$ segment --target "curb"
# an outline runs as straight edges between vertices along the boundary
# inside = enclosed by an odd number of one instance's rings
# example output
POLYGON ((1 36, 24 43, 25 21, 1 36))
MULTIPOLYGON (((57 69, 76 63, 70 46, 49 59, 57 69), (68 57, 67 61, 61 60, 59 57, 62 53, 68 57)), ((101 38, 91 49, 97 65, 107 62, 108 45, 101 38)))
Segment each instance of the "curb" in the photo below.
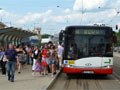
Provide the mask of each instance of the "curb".
POLYGON ((53 79, 49 81, 51 82, 48 81, 47 85, 46 85, 40 90, 47 90, 51 88, 61 73, 63 71, 58 71, 56 75, 54 76, 56 77, 51 78, 53 79))

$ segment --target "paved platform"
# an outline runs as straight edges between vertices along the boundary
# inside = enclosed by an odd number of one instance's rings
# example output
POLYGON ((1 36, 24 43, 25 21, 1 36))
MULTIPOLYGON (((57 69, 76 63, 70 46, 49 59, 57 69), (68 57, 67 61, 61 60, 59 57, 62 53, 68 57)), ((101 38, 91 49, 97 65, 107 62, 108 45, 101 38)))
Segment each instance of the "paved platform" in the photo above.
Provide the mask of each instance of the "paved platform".
POLYGON ((114 52, 113 55, 117 57, 120 57, 120 53, 116 52, 114 52))
MULTIPOLYGON (((32 69, 31 71, 32 66, 30 65, 28 66, 25 67, 27 68, 23 68, 21 72, 21 74, 18 74, 16 71, 15 76, 15 82, 12 82, 14 83, 8 81, 7 78, 7 76, 1 76, 1 71, 0 74, 0 90, 45 90, 48 86, 54 79, 56 76, 52 78, 50 75, 46 76, 40 76, 39 72, 38 74, 37 72, 35 76, 32 76, 32 69)), ((115 51, 114 56, 120 57, 120 53, 116 53, 115 51)))
POLYGON ((7 76, 1 76, 0 74, 0 90, 45 90, 47 86, 53 79, 54 78, 55 78, 55 76, 53 77, 49 76, 51 75, 45 76, 40 76, 39 72, 38 74, 37 72, 35 76, 32 76, 31 66, 30 65, 25 68, 23 69, 22 70, 21 74, 18 74, 16 71, 15 76, 15 82, 10 82, 7 80, 7 76))

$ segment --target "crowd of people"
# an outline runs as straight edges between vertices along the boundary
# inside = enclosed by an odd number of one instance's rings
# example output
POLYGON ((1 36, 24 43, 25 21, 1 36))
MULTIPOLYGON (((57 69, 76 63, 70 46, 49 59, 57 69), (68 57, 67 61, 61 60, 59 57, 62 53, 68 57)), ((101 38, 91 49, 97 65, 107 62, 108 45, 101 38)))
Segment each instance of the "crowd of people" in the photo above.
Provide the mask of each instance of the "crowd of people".
POLYGON ((49 44, 44 44, 43 46, 39 47, 38 45, 34 46, 28 45, 27 46, 23 45, 22 44, 17 46, 10 44, 9 43, 8 49, 4 50, 6 49, 3 47, 1 48, 0 55, 0 60, 1 66, 2 76, 6 76, 6 72, 8 76, 8 80, 12 82, 14 82, 14 75, 16 68, 17 70, 19 75, 21 72, 21 66, 22 68, 22 69, 28 65, 32 65, 32 74, 34 77, 36 72, 37 72, 41 73, 39 74, 43 76, 49 75, 53 78, 56 73, 57 68, 58 69, 61 70, 62 68, 63 58, 64 48, 61 42, 60 42, 58 46, 55 45, 51 42, 47 43, 49 44))

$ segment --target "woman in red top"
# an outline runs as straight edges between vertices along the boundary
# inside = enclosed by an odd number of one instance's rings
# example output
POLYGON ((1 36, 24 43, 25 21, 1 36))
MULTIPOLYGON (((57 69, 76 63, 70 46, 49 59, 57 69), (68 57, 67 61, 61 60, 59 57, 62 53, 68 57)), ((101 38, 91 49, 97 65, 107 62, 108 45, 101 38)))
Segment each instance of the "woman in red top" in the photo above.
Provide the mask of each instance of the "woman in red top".
POLYGON ((41 52, 42 54, 42 63, 41 63, 43 67, 44 71, 44 75, 48 75, 47 74, 48 69, 47 71, 48 68, 48 62, 49 52, 48 47, 49 46, 45 45, 41 52))

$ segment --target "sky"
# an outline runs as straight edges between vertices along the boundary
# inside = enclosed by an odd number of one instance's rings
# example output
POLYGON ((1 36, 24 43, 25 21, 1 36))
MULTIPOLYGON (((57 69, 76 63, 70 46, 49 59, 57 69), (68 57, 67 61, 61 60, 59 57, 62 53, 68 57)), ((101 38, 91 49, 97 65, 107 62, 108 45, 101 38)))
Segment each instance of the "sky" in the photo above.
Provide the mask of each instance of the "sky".
POLYGON ((90 25, 98 23, 103 23, 109 26, 113 27, 113 29, 115 29, 115 25, 118 24, 120 28, 120 13, 119 15, 120 7, 120 0, 0 0, 0 8, 2 8, 0 11, 0 21, 1 21, 7 25, 10 26, 21 28, 27 30, 32 30, 35 28, 39 27, 42 29, 42 33, 53 34, 57 34, 67 26, 72 25, 90 25))

